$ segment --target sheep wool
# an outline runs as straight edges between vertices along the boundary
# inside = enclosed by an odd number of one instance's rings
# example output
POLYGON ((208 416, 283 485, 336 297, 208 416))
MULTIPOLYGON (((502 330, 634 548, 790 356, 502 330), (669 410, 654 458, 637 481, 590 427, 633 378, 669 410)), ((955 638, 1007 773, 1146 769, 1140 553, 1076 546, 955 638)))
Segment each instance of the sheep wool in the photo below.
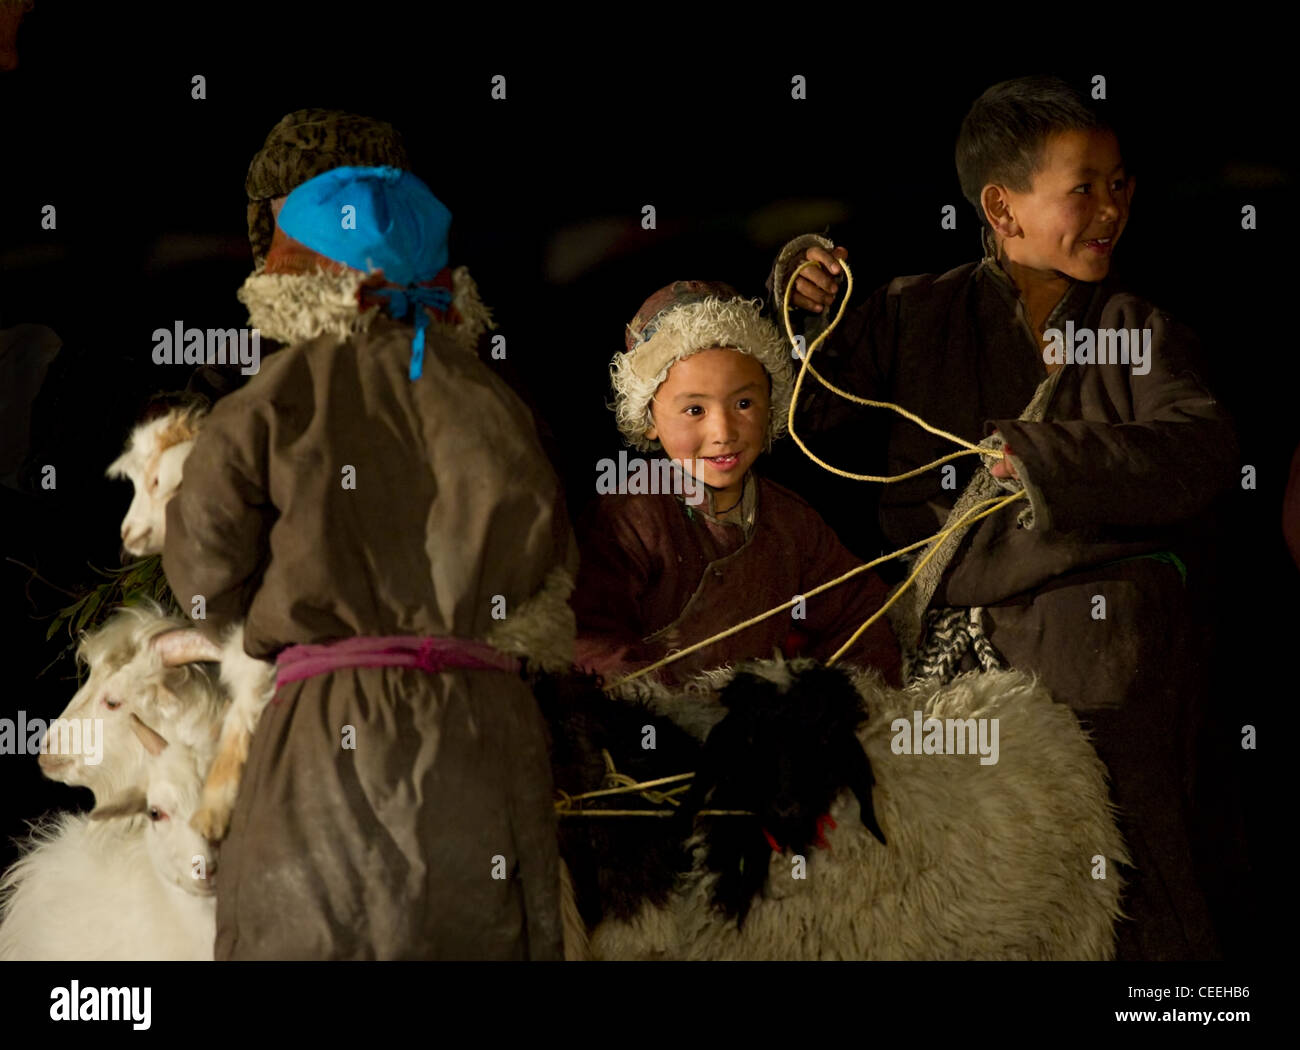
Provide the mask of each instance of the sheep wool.
MULTIPOLYGON (((806 878, 797 878, 796 858, 772 852, 767 882, 740 929, 711 904, 718 875, 703 868, 707 844, 699 833, 690 842, 696 862, 667 908, 644 907, 630 922, 607 919, 592 933, 592 957, 603 959, 771 960, 1104 960, 1113 958, 1123 882, 1114 864, 1130 863, 1107 793, 1105 770, 1069 707, 1056 703, 1035 679, 1019 671, 967 673, 948 684, 919 683, 904 690, 891 689, 873 672, 857 672, 854 680, 870 715, 857 734, 875 772, 874 808, 889 845, 882 845, 863 825, 856 797, 844 790, 830 810, 836 826, 825 833, 830 850, 814 849, 804 860, 806 878), (897 718, 911 723, 917 710, 923 718, 999 719, 1000 749, 997 764, 982 764, 978 754, 896 754, 891 746, 897 718)), ((726 684, 735 672, 721 668, 676 694, 658 683, 633 682, 623 692, 664 714, 690 712, 680 724, 701 738, 727 714, 718 704, 700 703, 703 695, 726 684)), ((747 668, 796 689, 801 663, 766 662, 747 668)))
POLYGON ((163 886, 156 878, 147 843, 148 818, 141 816, 123 820, 92 821, 88 815, 64 813, 33 825, 23 853, 0 881, 0 960, 35 961, 212 961, 215 930, 215 898, 194 895, 174 886, 163 886))

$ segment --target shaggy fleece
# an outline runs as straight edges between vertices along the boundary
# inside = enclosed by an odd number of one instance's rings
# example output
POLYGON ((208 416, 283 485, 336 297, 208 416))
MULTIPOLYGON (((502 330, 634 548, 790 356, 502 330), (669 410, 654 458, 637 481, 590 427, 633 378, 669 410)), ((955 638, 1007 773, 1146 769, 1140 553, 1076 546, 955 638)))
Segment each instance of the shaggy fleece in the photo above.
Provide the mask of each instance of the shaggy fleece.
MULTIPOLYGON (((366 331, 379 310, 375 308, 361 311, 357 294, 368 276, 352 270, 337 274, 323 270, 306 274, 268 274, 258 270, 249 276, 236 295, 249 311, 249 325, 259 330, 263 336, 290 345, 328 335, 341 339, 366 331)), ((452 271, 452 305, 459 318, 456 322, 433 320, 430 325, 431 332, 445 335, 469 352, 474 352, 481 334, 496 326, 467 268, 461 265, 452 271)))
MULTIPOLYGON (((806 879, 792 878, 792 857, 772 853, 767 884, 740 931, 709 903, 717 876, 701 870, 704 844, 698 836, 691 840, 696 864, 666 908, 643 907, 631 921, 606 920, 592 933, 591 953, 597 959, 764 960, 1106 960, 1113 957, 1122 882, 1114 864, 1129 861, 1107 794, 1105 769, 1071 711, 1028 675, 1015 671, 969 673, 944 686, 920 683, 902 691, 888 688, 873 671, 854 676, 870 715, 859 735, 877 777, 874 806, 889 845, 881 845, 861 823, 857 800, 845 790, 830 811, 838 827, 825 835, 831 847, 806 857, 806 879), (978 755, 914 755, 893 753, 891 722, 920 710, 923 718, 999 718, 999 761, 982 766, 978 755), (1099 856, 1105 858, 1105 878, 1094 878, 1099 856)), ((671 717, 700 738, 727 713, 707 697, 733 674, 724 668, 675 693, 653 683, 631 683, 624 693, 671 717)), ((786 683, 800 665, 777 662, 746 667, 786 683)))
POLYGON ((0 960, 45 961, 211 961, 215 936, 215 898, 195 896, 182 889, 156 886, 146 841, 149 821, 144 817, 98 822, 86 815, 64 813, 33 823, 21 855, 0 880, 0 960))
POLYGON ((528 670, 533 672, 546 671, 558 673, 568 670, 573 665, 576 621, 568 600, 573 588, 573 575, 566 567, 557 566, 549 572, 541 588, 523 602, 509 617, 494 624, 483 640, 500 651, 523 660, 528 670))

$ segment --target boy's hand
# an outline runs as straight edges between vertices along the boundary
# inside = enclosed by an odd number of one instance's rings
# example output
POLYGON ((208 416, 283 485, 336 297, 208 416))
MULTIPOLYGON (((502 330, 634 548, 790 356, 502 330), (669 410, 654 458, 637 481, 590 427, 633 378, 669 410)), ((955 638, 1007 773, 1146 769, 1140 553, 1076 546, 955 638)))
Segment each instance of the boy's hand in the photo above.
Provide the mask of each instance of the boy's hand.
MULTIPOLYGON (((1008 458, 1003 458, 996 461, 990 469, 990 473, 994 478, 1013 479, 1019 479, 1013 464, 1008 458)), ((1010 455, 1014 454, 1013 450, 1007 445, 1003 445, 1003 451, 1006 455, 1010 455)))
POLYGON ((839 290, 839 282, 834 278, 843 272, 836 260, 847 259, 847 250, 842 247, 835 247, 833 256, 821 247, 814 246, 805 253, 804 260, 820 263, 820 267, 804 270, 796 280, 791 300, 791 304, 818 314, 831 304, 839 290))

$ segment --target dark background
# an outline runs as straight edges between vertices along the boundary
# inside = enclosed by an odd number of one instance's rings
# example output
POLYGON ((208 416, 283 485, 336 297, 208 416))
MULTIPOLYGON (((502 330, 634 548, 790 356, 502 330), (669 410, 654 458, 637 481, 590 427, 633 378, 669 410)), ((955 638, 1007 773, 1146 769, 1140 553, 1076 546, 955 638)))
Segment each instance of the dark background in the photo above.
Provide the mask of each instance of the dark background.
MULTIPOLYGON (((58 489, 0 487, 0 609, 7 666, 0 717, 55 717, 77 687, 65 637, 44 641, 49 615, 97 579, 88 567, 115 565, 129 485, 102 479, 146 397, 186 385, 189 368, 151 364, 153 328, 241 326, 247 317, 233 294, 253 266, 246 239, 244 179, 250 159, 281 115, 304 106, 340 108, 392 121, 404 135, 413 166, 454 213, 452 264, 468 264, 508 341, 504 370, 535 406, 576 514, 594 494, 595 461, 622 448, 608 410, 607 365, 640 301, 674 278, 720 279, 758 296, 775 252, 791 235, 823 229, 849 248, 862 294, 899 274, 944 271, 980 255, 977 219, 959 191, 951 153, 961 116, 984 88, 1007 77, 1050 71, 1084 87, 1100 72, 1138 193, 1114 271, 1201 335, 1208 381, 1239 420, 1243 463, 1257 467, 1258 488, 1232 492, 1219 506, 1221 553, 1200 594, 1216 612, 1215 711, 1205 739, 1201 853, 1226 952, 1241 959, 1258 949, 1268 902, 1259 900, 1262 776, 1271 709, 1295 695, 1285 642, 1293 635, 1297 574, 1280 539, 1280 500, 1300 427, 1292 401, 1296 374, 1282 251, 1295 237, 1290 130, 1294 91, 1267 59, 1247 56, 1231 67, 1174 49, 1142 63, 1099 57, 1089 65, 971 55, 956 62, 889 35, 846 47, 840 58, 767 40, 756 49, 662 25, 591 47, 552 23, 548 40, 511 25, 509 46, 485 26, 422 26, 376 3, 326 24, 234 4, 149 18, 132 8, 89 13, 77 5, 38 2, 19 33, 20 68, 0 77, 0 329, 28 321, 52 327, 64 342, 35 404, 28 464, 56 464, 58 489), (1240 750, 1242 724, 1258 727, 1263 751, 1240 750), (809 77, 808 101, 790 100, 792 74, 809 77), (489 99, 490 77, 507 76, 507 101, 489 99), (958 230, 940 229, 942 205, 957 205, 958 230), (1256 205, 1259 229, 1242 231, 1240 208, 1256 205), (57 206, 57 231, 40 229, 42 205, 57 206), (658 229, 641 230, 642 205, 656 206, 658 229), (192 75, 205 75, 207 99, 191 99, 192 75)), ((47 808, 89 806, 89 794, 41 780, 34 756, 0 756, 0 865, 13 857, 8 839, 47 808)), ((779 478, 798 478, 788 448, 767 468, 779 478)), ((871 524, 873 492, 862 491, 862 520, 871 524)), ((844 537, 864 551, 873 539, 844 537)))

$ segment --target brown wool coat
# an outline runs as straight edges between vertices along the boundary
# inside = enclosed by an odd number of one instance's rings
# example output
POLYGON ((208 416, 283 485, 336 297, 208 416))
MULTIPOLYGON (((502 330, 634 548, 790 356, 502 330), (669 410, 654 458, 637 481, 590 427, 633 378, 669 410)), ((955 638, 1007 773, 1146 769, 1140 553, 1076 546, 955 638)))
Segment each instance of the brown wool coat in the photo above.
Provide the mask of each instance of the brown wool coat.
MULTIPOLYGON (((199 626, 216 639, 231 622, 246 617, 246 651, 270 659, 285 646, 358 636, 435 635, 482 640, 493 626, 494 596, 502 596, 508 617, 573 555, 561 491, 520 401, 477 359, 431 328, 420 380, 408 380, 412 328, 382 318, 350 342, 322 337, 272 355, 248 385, 216 404, 186 464, 182 490, 169 506, 163 567, 181 604, 203 594, 208 618, 199 626), (355 488, 343 487, 346 467, 355 467, 355 488)), ((561 957, 556 830, 544 726, 530 692, 518 676, 491 670, 428 674, 411 668, 341 670, 288 685, 265 711, 254 737, 218 876, 217 959, 555 959, 561 957), (345 725, 355 732, 355 748, 341 747, 345 725), (493 878, 495 858, 504 858, 506 878, 493 878)))
MULTIPOLYGON (((1194 551, 1190 527, 1237 476, 1238 447, 1230 420, 1196 373, 1198 345, 1191 331, 1150 304, 1107 283, 1074 282, 1045 327, 1152 329, 1151 372, 1137 376, 1124 364, 1068 364, 1060 371, 1042 423, 1016 421, 1047 375, 1040 344, 1027 323, 1018 292, 988 247, 985 259, 942 274, 900 278, 853 304, 813 364, 829 381, 865 397, 892 401, 973 442, 998 429, 1012 448, 1036 508, 1033 528, 1019 527, 1021 501, 969 529, 932 599, 931 607, 983 606, 987 637, 1010 665, 1039 673, 1057 699, 1070 705, 1093 731, 1098 752, 1107 764, 1139 873, 1125 905, 1136 920, 1121 931, 1121 958, 1206 957, 1216 951, 1202 900, 1192 877, 1184 818, 1191 772, 1187 758, 1204 688, 1203 629, 1188 612, 1191 598, 1174 566, 1139 556, 1170 549, 1189 562, 1194 551), (1105 599, 1105 619, 1093 616, 1098 595, 1105 599)), ((856 407, 806 382, 795 421, 800 433, 823 459, 856 472, 895 475, 951 453, 955 446, 886 411, 856 407)), ((880 490, 879 520, 888 550, 936 533, 979 462, 972 456, 959 459, 956 487, 943 488, 939 468, 880 490)), ((772 278, 778 292, 808 245, 830 243, 811 235, 786 245, 772 278)), ((831 515, 852 498, 847 484, 816 482, 831 515)), ((851 530, 851 519, 835 515, 833 525, 851 530)))
MULTIPOLYGON (((707 504, 691 510, 675 495, 608 495, 598 500, 578 526, 581 566, 572 602, 578 623, 577 664, 613 679, 785 602, 860 565, 806 501, 781 486, 750 474, 753 525, 719 523, 706 514, 707 504)), ((803 619, 785 611, 664 667, 657 673, 664 681, 679 682, 696 671, 753 658, 771 658, 774 649, 826 659, 839 649, 884 601, 886 586, 870 571, 805 601, 803 619)), ((845 655, 845 662, 878 668, 893 683, 899 679, 899 655, 892 631, 882 616, 845 655)))

